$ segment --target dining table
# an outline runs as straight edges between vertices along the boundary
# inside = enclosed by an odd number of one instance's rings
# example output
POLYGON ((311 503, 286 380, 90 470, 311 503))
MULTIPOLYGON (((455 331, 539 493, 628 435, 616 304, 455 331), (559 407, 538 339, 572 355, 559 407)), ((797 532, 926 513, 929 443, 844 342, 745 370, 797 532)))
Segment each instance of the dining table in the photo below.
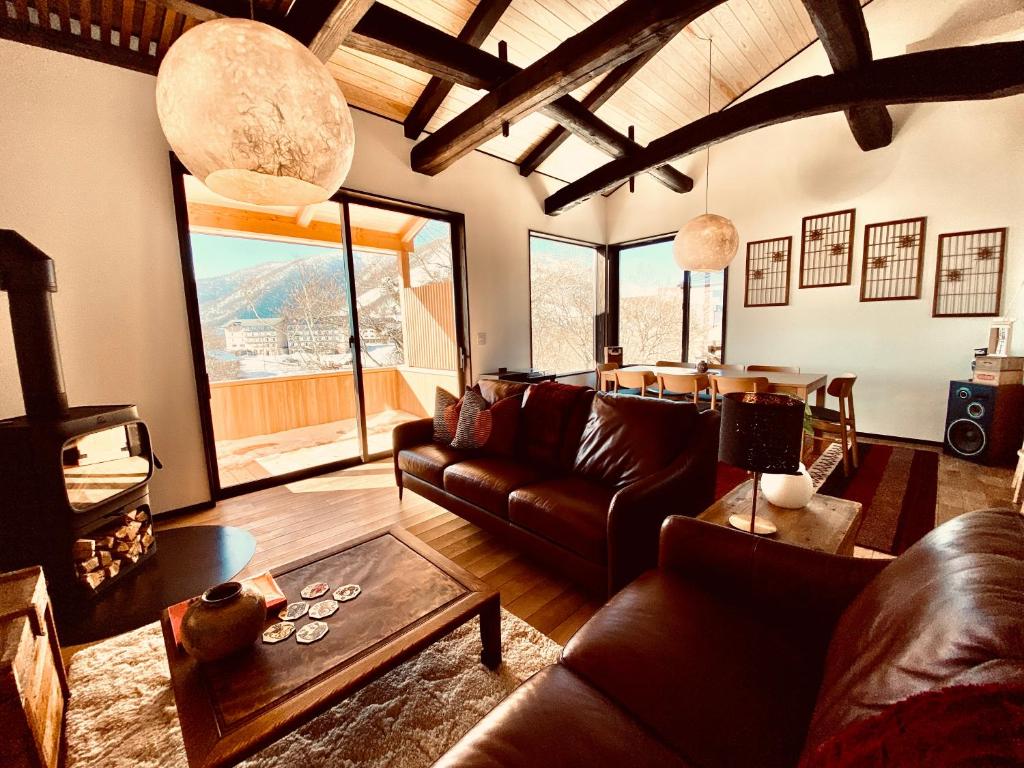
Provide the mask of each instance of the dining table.
MULTIPOLYGON (((768 380, 771 392, 789 394, 806 402, 813 392, 816 398, 815 405, 821 407, 825 405, 827 375, 823 373, 805 373, 770 371, 747 371, 736 369, 717 369, 710 366, 706 373, 710 375, 721 375, 733 377, 762 377, 768 380)), ((629 365, 619 370, 671 375, 693 375, 699 373, 695 368, 689 368, 673 366, 629 365)), ((615 382, 615 370, 601 371, 600 390, 605 391, 615 382)))

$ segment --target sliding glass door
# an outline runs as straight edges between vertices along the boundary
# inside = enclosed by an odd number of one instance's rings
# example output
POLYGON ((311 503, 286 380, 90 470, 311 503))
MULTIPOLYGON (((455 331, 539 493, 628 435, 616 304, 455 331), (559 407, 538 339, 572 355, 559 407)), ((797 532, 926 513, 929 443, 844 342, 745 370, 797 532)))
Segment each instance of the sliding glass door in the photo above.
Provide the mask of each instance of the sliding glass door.
POLYGON ((671 236, 637 243, 611 247, 612 271, 616 275, 617 317, 613 324, 617 329, 618 342, 623 348, 624 362, 634 364, 652 364, 660 360, 669 361, 724 363, 726 271, 709 273, 682 271, 673 259, 671 236))
POLYGON ((249 206, 217 196, 189 175, 180 173, 176 190, 186 289, 211 482, 216 497, 228 495, 383 456, 390 451, 392 429, 397 423, 430 415, 436 385, 458 393, 464 381, 461 216, 344 192, 329 202, 303 208, 249 206))

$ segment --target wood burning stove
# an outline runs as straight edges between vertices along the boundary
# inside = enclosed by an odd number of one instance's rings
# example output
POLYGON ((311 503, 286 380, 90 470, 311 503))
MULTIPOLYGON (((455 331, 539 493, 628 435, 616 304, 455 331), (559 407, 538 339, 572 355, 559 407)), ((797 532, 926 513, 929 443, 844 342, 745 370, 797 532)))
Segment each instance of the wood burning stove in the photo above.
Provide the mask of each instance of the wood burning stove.
POLYGON ((53 261, 13 231, 0 229, 0 290, 8 292, 16 355, 26 415, 0 421, 0 572, 35 564, 42 565, 56 604, 98 595, 125 577, 156 550, 148 488, 155 461, 148 432, 134 405, 67 406, 50 294, 57 290, 53 261))

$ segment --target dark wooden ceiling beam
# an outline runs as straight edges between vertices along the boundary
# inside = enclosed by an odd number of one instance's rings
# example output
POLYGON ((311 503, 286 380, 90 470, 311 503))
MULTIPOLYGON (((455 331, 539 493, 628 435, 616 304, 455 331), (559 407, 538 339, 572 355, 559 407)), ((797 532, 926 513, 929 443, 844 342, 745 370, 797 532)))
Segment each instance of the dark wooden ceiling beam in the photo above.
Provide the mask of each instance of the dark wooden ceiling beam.
MULTIPOLYGON (((461 42, 445 33, 379 3, 371 8, 345 41, 346 47, 386 58, 475 89, 491 90, 523 70, 487 52, 461 42)), ((540 110, 547 116, 565 126, 586 141, 616 158, 637 151, 640 147, 585 108, 570 96, 563 96, 540 110)), ((652 169, 651 174, 673 191, 686 192, 693 188, 692 178, 669 166, 652 169)))
POLYGON ((596 76, 654 47, 662 45, 696 17, 718 4, 720 0, 627 0, 581 32, 569 38, 547 54, 496 88, 414 147, 411 156, 412 170, 434 176, 501 131, 502 122, 512 123, 564 95, 596 76))
POLYGON ((9 19, 0 15, 0 39, 7 39, 25 44, 57 51, 148 74, 155 75, 158 68, 158 63, 155 57, 91 39, 86 39, 74 34, 54 31, 45 31, 38 26, 9 19))
POLYGON ((280 26, 285 31, 307 46, 318 59, 325 62, 335 53, 342 42, 374 3, 374 0, 304 0, 298 0, 291 7, 280 26))
MULTIPOLYGON (((835 72, 848 72, 859 68, 872 61, 872 48, 860 0, 804 0, 804 4, 835 72)), ((859 146, 866 151, 877 149, 891 144, 894 124, 885 105, 872 105, 853 108, 845 111, 852 132, 859 146)))
POLYGON ((711 114, 661 137, 638 152, 610 162, 554 193, 545 200, 545 213, 556 215, 634 175, 733 137, 764 127, 806 117, 857 108, 892 104, 992 99, 1024 93, 1024 42, 1007 42, 913 53, 874 61, 854 71, 806 78, 771 90, 722 111, 711 114))
MULTIPOLYGON (((417 139, 455 85, 452 82, 433 76, 423 90, 407 116, 403 124, 406 138, 417 139)), ((460 42, 475 47, 482 45, 509 5, 512 0, 481 0, 478 4, 457 37, 460 42)))
MULTIPOLYGON (((588 111, 594 112, 604 104, 649 61, 662 49, 653 48, 647 52, 619 65, 605 76, 580 102, 588 111)), ((559 125, 546 134, 540 141, 519 163, 519 171, 522 176, 530 176, 571 134, 564 126, 559 125)))

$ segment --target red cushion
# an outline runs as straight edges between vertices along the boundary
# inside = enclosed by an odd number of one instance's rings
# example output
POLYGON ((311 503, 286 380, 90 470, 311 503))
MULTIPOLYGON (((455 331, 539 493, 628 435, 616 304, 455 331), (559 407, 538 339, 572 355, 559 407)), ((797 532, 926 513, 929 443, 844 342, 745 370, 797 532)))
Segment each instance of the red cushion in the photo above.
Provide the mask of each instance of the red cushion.
POLYGON ((1024 765, 1024 685, 987 684, 957 686, 921 693, 896 703, 874 716, 853 722, 809 752, 801 759, 800 768, 872 768, 886 766, 995 766, 1024 765))
POLYGON ((522 396, 514 396, 501 399, 489 407, 482 395, 471 389, 467 391, 462 401, 455 437, 452 441, 452 446, 458 449, 469 450, 481 450, 490 454, 509 457, 514 453, 522 400, 522 396))

